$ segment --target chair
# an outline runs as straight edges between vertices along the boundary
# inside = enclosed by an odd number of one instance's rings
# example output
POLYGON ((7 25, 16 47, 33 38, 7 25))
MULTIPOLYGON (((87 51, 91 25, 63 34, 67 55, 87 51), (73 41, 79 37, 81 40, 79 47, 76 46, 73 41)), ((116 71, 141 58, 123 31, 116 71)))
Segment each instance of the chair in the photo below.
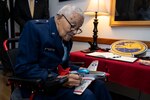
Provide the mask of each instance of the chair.
POLYGON ((18 49, 15 45, 17 44, 15 43, 18 43, 19 38, 10 38, 6 40, 3 43, 4 51, 3 53, 5 58, 4 59, 2 62, 5 70, 7 70, 6 73, 8 72, 12 74, 8 75, 8 81, 7 85, 10 85, 11 87, 11 92, 13 92, 14 88, 17 87, 21 87, 23 85, 29 86, 30 89, 31 87, 33 91, 31 97, 30 95, 30 100, 32 100, 38 88, 39 89, 41 88, 40 85, 42 83, 41 79, 23 79, 16 76, 15 77, 13 66, 15 65, 16 57, 18 53, 18 49))
POLYGON ((3 55, 4 59, 3 59, 2 63, 4 67, 4 71, 6 72, 7 75, 8 72, 12 74, 11 75, 13 74, 13 67, 12 67, 15 63, 16 56, 18 52, 18 49, 13 46, 17 43, 18 43, 18 38, 10 38, 6 40, 3 42, 3 47, 4 51, 3 49, 3 55))
MULTIPOLYGON (((6 40, 3 43, 4 50, 3 55, 4 53, 5 59, 3 61, 3 66, 6 67, 7 72, 8 72, 12 73, 8 76, 8 81, 7 85, 10 85, 11 87, 11 92, 13 92, 16 87, 26 86, 28 88, 32 89, 32 94, 31 94, 29 99, 32 100, 33 100, 35 94, 39 92, 39 91, 43 91, 44 92, 43 90, 47 88, 46 86, 45 88, 46 84, 47 83, 45 83, 40 79, 24 79, 16 76, 14 72, 13 66, 15 66, 16 58, 16 57, 18 53, 18 49, 16 45, 16 43, 18 43, 19 38, 10 38, 6 40)), ((49 81, 49 84, 51 84, 49 87, 53 87, 57 85, 59 85, 64 83, 68 80, 65 76, 64 78, 58 79, 57 78, 53 80, 49 81)))

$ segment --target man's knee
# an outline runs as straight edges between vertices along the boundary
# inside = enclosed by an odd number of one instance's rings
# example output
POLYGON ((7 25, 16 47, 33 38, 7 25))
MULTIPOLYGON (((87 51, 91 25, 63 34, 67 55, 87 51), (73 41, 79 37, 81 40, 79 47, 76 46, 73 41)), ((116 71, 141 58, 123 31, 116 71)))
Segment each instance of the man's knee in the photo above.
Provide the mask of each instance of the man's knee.
POLYGON ((81 96, 84 98, 86 99, 84 100, 96 100, 95 94, 89 89, 86 89, 81 96))
POLYGON ((96 80, 92 82, 92 84, 88 87, 99 88, 106 87, 105 84, 105 82, 101 80, 96 80))

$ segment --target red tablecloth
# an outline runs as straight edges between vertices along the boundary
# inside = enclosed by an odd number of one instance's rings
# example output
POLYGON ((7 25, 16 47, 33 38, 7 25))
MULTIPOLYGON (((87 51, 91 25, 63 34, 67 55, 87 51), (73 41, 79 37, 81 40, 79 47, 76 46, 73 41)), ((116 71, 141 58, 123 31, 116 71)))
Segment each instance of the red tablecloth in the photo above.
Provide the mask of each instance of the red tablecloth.
POLYGON ((94 60, 99 60, 99 63, 98 70, 104 71, 110 73, 109 81, 120 84, 121 85, 129 87, 138 89, 138 90, 143 92, 148 93, 150 94, 150 66, 147 66, 139 64, 137 61, 133 63, 119 61, 102 58, 99 58, 87 56, 83 53, 79 51, 76 52, 73 52, 70 54, 71 58, 70 57, 71 61, 84 61, 86 63, 86 67, 94 60))

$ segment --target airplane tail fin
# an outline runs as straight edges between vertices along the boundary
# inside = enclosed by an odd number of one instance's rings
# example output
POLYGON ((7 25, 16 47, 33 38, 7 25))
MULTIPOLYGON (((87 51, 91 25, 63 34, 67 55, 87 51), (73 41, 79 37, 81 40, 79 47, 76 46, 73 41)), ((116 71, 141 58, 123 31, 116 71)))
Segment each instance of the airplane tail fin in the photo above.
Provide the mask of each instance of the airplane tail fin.
POLYGON ((89 66, 87 69, 90 71, 97 71, 97 69, 99 61, 98 60, 94 60, 89 66))

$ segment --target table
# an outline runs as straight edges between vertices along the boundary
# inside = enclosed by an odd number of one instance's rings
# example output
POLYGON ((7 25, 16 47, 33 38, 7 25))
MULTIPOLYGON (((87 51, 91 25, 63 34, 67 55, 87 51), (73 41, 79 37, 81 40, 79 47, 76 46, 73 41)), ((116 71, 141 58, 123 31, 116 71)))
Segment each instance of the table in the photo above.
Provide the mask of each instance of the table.
POLYGON ((150 94, 150 66, 142 65, 137 62, 139 61, 136 61, 132 63, 119 61, 107 59, 105 58, 99 58, 88 56, 85 55, 87 54, 79 51, 75 51, 77 52, 71 52, 70 56, 70 60, 73 61, 82 61, 86 63, 86 67, 94 60, 99 60, 99 64, 98 69, 100 71, 104 71, 109 73, 110 74, 109 81, 125 86, 129 87, 134 88, 145 93, 146 93, 150 94))

